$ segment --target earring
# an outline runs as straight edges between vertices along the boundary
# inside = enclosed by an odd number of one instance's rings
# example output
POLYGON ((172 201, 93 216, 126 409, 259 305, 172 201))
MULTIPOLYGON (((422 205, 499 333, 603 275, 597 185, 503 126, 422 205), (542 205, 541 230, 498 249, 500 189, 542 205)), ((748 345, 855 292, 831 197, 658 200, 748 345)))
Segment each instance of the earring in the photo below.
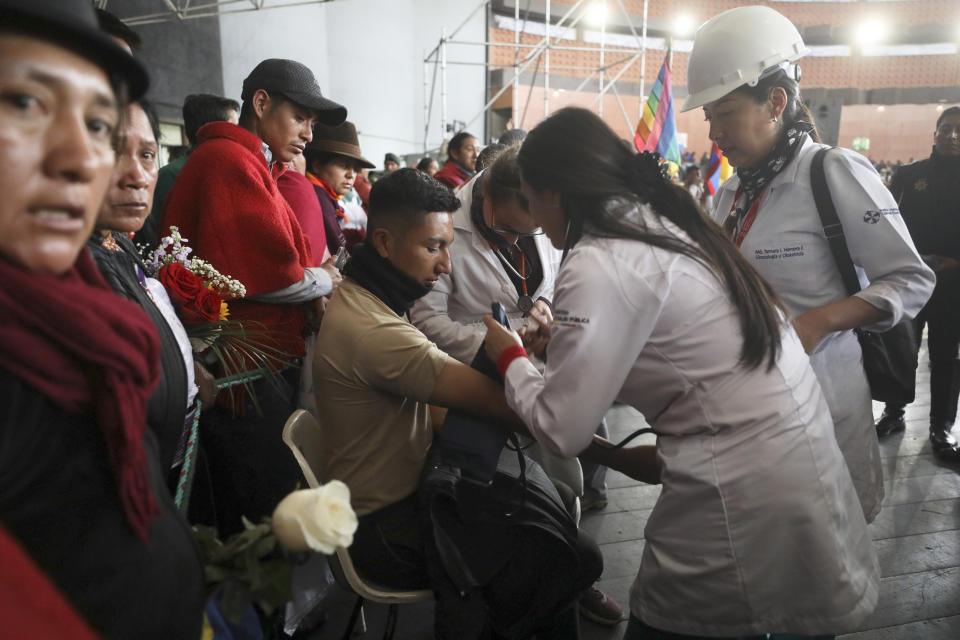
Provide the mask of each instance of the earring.
POLYGON ((778 118, 779 117, 775 116, 772 119, 772 121, 775 125, 778 121, 778 118))

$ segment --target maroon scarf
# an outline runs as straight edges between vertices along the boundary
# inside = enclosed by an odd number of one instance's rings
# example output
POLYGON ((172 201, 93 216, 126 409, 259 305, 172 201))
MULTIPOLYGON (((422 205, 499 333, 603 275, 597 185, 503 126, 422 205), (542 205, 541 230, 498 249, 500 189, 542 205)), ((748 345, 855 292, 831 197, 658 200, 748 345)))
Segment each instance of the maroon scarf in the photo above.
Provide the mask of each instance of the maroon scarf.
POLYGON ((85 248, 73 269, 60 276, 25 271, 0 257, 0 366, 43 394, 47 399, 69 413, 95 413, 106 443, 108 455, 117 480, 120 500, 131 528, 144 542, 148 539, 147 528, 153 516, 161 514, 149 485, 146 456, 142 444, 148 398, 158 382, 160 373, 159 341, 154 326, 141 308, 113 293, 102 277, 85 248))

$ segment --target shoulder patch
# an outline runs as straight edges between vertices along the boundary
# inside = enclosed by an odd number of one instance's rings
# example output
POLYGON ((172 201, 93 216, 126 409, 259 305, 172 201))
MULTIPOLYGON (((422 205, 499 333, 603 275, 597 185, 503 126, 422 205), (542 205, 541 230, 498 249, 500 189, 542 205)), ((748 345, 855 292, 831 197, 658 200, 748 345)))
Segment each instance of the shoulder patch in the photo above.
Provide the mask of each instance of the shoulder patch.
POLYGON ((865 223, 872 224, 877 224, 883 215, 894 215, 899 214, 899 209, 895 208, 884 208, 886 209, 873 210, 869 210, 864 213, 863 220, 865 223))
POLYGON ((574 327, 583 326, 590 323, 590 318, 585 314, 581 314, 564 310, 556 310, 554 313, 554 326, 574 327))

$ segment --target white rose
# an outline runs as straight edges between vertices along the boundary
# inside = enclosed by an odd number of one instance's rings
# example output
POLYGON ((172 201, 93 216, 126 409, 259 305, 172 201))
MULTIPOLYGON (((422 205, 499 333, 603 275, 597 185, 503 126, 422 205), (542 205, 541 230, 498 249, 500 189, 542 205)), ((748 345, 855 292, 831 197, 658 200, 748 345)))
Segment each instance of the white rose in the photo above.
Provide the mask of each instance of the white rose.
POLYGON ((337 547, 350 547, 358 524, 357 517, 350 504, 350 491, 342 481, 334 480, 319 487, 292 492, 279 503, 272 516, 273 531, 281 544, 292 551, 304 551, 310 549, 331 555, 337 547))

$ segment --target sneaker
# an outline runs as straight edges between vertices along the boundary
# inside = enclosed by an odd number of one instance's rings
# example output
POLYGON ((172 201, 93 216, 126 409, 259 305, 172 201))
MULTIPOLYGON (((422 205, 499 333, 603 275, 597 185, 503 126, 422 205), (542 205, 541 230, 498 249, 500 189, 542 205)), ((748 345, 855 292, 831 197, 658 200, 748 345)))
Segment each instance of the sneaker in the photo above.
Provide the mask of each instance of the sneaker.
POLYGON ((590 511, 597 511, 605 509, 608 505, 608 501, 606 495, 592 490, 586 490, 584 494, 580 499, 581 511, 583 513, 590 511))
POLYGON ((902 409, 898 411, 885 409, 881 417, 877 422, 875 427, 879 439, 905 430, 905 420, 904 413, 902 409))
POLYGON ((595 623, 603 626, 612 627, 625 619, 621 607, 613 600, 595 586, 590 586, 579 598, 579 610, 582 615, 595 623))

